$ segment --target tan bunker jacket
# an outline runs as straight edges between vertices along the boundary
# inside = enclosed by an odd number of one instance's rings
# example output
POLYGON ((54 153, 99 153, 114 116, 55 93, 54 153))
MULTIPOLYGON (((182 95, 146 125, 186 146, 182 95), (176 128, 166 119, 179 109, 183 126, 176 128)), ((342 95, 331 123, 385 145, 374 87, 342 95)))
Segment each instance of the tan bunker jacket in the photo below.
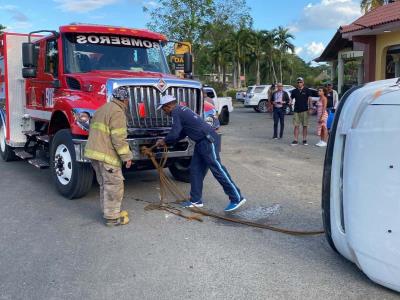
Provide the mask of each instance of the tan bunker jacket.
POLYGON ((85 150, 85 157, 94 160, 100 161, 120 168, 123 160, 125 162, 130 160, 134 157, 126 140, 127 136, 127 131, 126 108, 125 104, 121 101, 115 99, 110 102, 105 104, 96 111, 91 121, 88 141, 85 150))

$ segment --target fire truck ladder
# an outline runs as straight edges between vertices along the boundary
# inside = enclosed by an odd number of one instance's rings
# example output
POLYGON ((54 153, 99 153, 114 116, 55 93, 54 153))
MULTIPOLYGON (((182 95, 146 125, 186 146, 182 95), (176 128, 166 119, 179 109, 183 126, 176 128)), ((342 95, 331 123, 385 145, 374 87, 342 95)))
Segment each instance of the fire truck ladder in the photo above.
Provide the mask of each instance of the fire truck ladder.
POLYGON ((15 155, 25 161, 39 169, 44 169, 49 168, 49 160, 46 156, 44 151, 40 151, 45 147, 48 147, 49 143, 49 135, 42 135, 42 133, 37 131, 26 131, 23 133, 27 136, 27 140, 23 148, 18 148, 14 150, 15 155))

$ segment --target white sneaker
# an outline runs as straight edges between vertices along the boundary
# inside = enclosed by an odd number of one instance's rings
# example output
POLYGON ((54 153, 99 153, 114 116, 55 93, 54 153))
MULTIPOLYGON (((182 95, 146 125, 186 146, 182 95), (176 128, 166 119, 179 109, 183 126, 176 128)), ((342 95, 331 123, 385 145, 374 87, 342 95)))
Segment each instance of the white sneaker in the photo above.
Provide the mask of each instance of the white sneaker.
POLYGON ((316 146, 321 147, 326 147, 327 145, 327 143, 323 141, 321 141, 317 143, 316 146))

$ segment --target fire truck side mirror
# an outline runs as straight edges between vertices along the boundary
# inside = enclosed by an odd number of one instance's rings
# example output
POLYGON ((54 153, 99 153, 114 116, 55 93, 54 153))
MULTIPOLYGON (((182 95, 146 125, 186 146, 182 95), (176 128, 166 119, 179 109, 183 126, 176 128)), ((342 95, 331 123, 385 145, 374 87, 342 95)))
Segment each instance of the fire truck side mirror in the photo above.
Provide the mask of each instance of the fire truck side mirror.
POLYGON ((35 44, 28 42, 22 44, 22 55, 23 65, 26 69, 27 68, 37 67, 37 59, 34 59, 37 57, 35 48, 35 44))
POLYGON ((184 54, 184 73, 186 74, 190 74, 192 73, 193 65, 193 59, 191 53, 187 52, 185 53, 184 54))
POLYGON ((30 67, 26 67, 22 69, 22 77, 25 78, 36 78, 37 74, 36 72, 36 68, 30 67))

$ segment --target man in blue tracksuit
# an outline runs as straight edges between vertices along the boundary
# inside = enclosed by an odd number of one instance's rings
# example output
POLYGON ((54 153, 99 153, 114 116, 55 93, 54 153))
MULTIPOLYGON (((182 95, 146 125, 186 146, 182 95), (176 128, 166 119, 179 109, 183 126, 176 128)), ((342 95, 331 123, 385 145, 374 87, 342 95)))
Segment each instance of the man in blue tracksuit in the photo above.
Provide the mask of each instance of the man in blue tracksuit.
POLYGON ((191 172, 190 176, 191 184, 191 200, 182 204, 186 207, 203 207, 202 196, 203 182, 209 168, 231 201, 224 210, 227 211, 234 211, 247 201, 242 196, 240 190, 234 183, 225 167, 221 163, 218 150, 219 148, 219 138, 214 129, 208 124, 198 115, 188 108, 183 106, 178 105, 175 97, 171 95, 162 96, 158 109, 162 108, 165 113, 173 117, 173 125, 171 131, 165 138, 157 141, 157 146, 161 146, 175 143, 187 136, 196 143, 190 167, 191 172))

